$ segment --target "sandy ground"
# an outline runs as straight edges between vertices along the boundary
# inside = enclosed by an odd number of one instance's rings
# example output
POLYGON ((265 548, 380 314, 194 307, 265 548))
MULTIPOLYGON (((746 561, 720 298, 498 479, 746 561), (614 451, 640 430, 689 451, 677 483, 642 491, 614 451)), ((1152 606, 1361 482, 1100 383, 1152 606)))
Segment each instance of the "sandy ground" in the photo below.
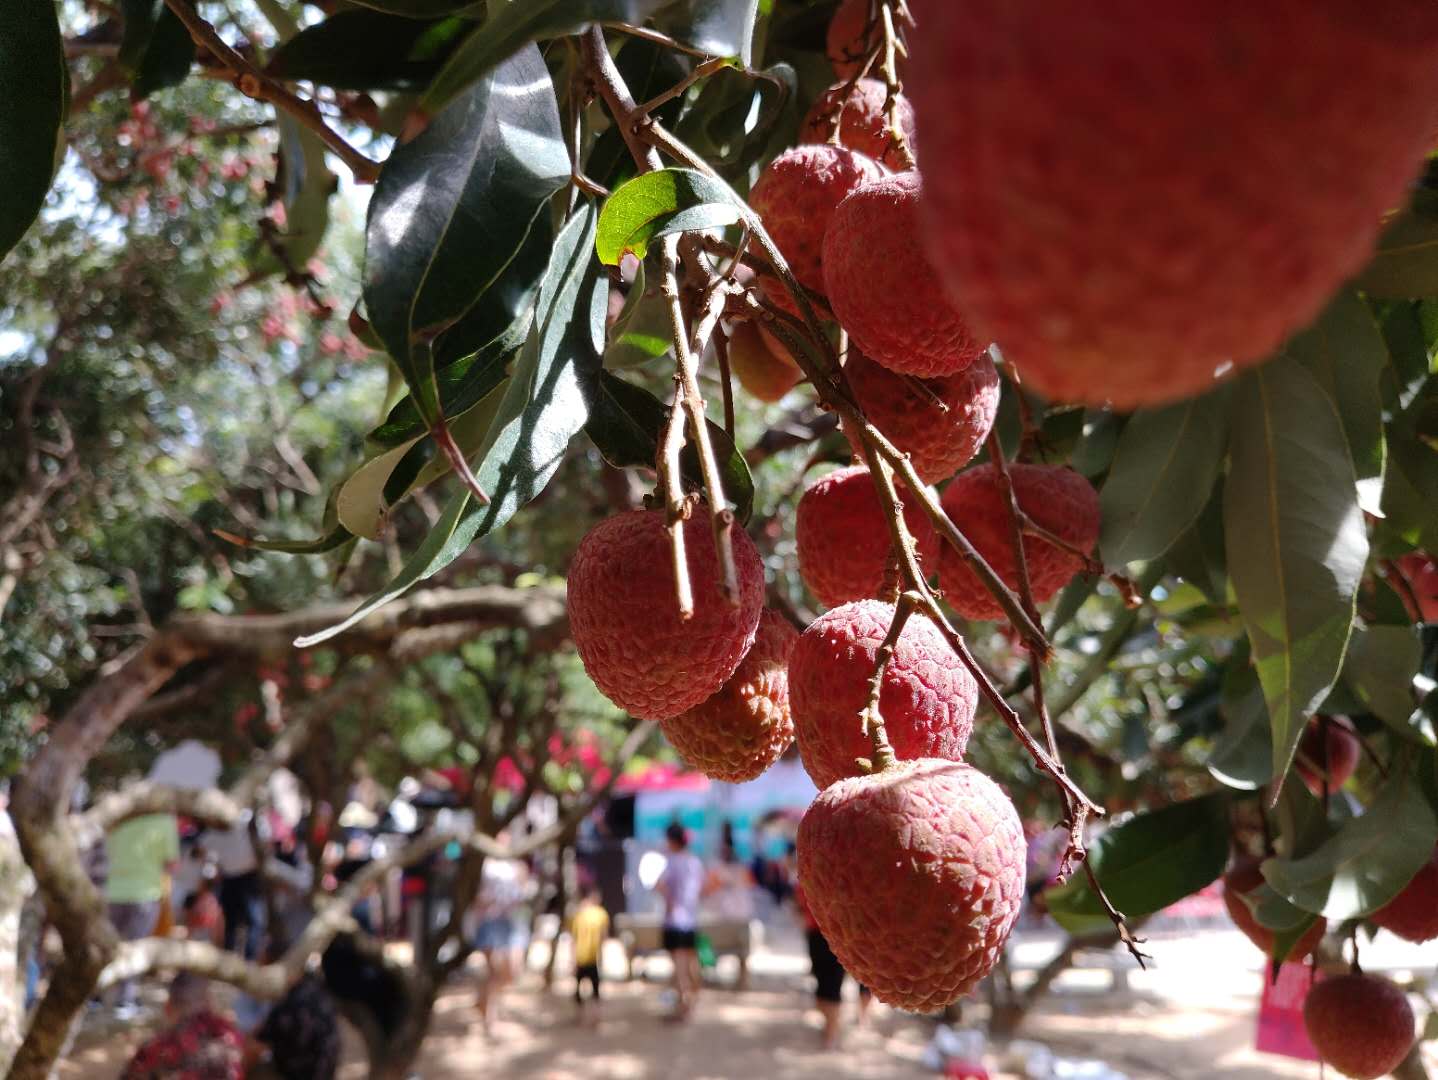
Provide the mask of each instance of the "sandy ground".
MULTIPOLYGON (((695 1019, 685 1026, 665 1023, 661 981, 667 972, 662 958, 649 964, 652 981, 623 982, 620 956, 607 954, 604 1017, 598 1031, 575 1026, 570 979, 561 976, 549 993, 533 971, 505 998, 502 1017, 488 1038, 481 1033, 473 1009, 475 977, 456 981, 441 998, 418 1070, 424 1080, 494 1077, 545 1080, 645 1080, 680 1076, 697 1080, 759 1080, 768 1076, 812 1080, 927 1077, 920 1058, 934 1028, 933 1022, 876 1007, 868 1028, 851 1030, 839 1051, 819 1049, 818 1016, 807 1005, 804 959, 790 940, 755 957, 751 987, 743 992, 719 987, 705 994, 695 1019)), ((1066 975, 1025 1025, 1020 1037, 1045 1044, 1060 1056, 1103 1060, 1134 1080, 1318 1078, 1318 1066, 1257 1053, 1252 1049, 1260 975, 1251 947, 1235 932, 1209 932, 1150 943, 1156 962, 1151 971, 1130 973, 1127 989, 1113 990, 1107 967, 1079 969, 1066 975)), ((66 1080, 114 1077, 148 1025, 117 1026, 98 1013, 90 1019, 58 1075, 66 1080)), ((1433 969, 1438 951, 1404 947, 1387 966, 1433 969)), ((349 1032, 342 1080, 360 1080, 365 1074, 359 1041, 349 1032)), ((1019 945, 1019 967, 1040 962, 1052 943, 1038 937, 1019 945)), ((1016 1080, 1016 1074, 1004 1071, 1002 1048, 992 1048, 987 1062, 994 1080, 1016 1080)), ((981 1025, 984 1009, 972 1005, 968 1019, 981 1025)))

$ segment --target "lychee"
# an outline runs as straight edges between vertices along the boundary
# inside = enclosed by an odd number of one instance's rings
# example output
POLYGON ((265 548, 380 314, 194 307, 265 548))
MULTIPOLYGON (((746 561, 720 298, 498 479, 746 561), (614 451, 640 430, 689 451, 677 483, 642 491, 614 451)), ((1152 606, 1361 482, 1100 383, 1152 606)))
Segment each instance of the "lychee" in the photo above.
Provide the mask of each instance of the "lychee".
POLYGON ((1400 204, 1438 130, 1438 6, 1427 0, 1398 0, 1374 6, 1339 0, 1181 0, 1162 4, 1132 0, 1105 5, 1101 19, 1083 5, 1054 5, 1038 0, 991 4, 920 0, 914 7, 920 30, 911 36, 913 101, 923 136, 925 242, 954 299, 981 334, 996 339, 1031 387, 1052 398, 1129 408, 1177 399, 1205 390, 1221 367, 1258 363, 1316 315, 1339 285, 1370 257, 1384 214, 1400 204))
POLYGON ((1410 942, 1421 943, 1438 937, 1438 846, 1434 853, 1398 895, 1370 917, 1375 924, 1410 942))
MULTIPOLYGON (((829 607, 853 600, 877 597, 883 585, 892 543, 884 513, 868 468, 854 465, 828 474, 810 484, 797 505, 795 530, 800 575, 817 600, 829 607)), ((904 500, 904 519, 916 543, 916 552, 922 565, 931 571, 937 568, 938 542, 933 525, 915 498, 904 500)))
MULTIPOLYGON (((797 281, 806 288, 822 294, 825 286, 821 260, 825 230, 838 204, 866 181, 882 176, 884 171, 871 157, 836 144, 800 145, 781 154, 769 163, 750 192, 749 201, 788 263, 797 281)), ((771 278, 763 278, 760 286, 766 297, 793 315, 798 309, 784 285, 771 278)))
POLYGON ((802 817, 797 836, 798 876, 814 919, 845 969, 884 1003, 912 1012, 935 1012, 969 992, 996 964, 1020 911, 1024 894, 1026 846, 1018 813, 999 786, 971 766, 942 760, 924 759, 892 766, 867 776, 842 780, 822 792, 802 817))
MULTIPOLYGON (((1246 856, 1238 859, 1222 877, 1222 900, 1235 926, 1266 956, 1272 957, 1275 932, 1260 924, 1249 905, 1242 897, 1264 884, 1258 859, 1246 856)), ((1296 963, 1310 955, 1324 936, 1327 926, 1326 919, 1320 916, 1312 925, 1292 946, 1287 959, 1296 963)))
POLYGON ((1311 718, 1298 744, 1294 766, 1303 782, 1317 798, 1324 798, 1325 782, 1329 793, 1337 791, 1353 774, 1361 755, 1361 743, 1354 727, 1347 718, 1339 716, 1311 718))
MULTIPOLYGON (((1085 477, 1071 469, 1058 466, 1012 463, 1008 468, 1019 508, 1035 523, 1085 553, 1096 544, 1101 522, 1098 495, 1085 477)), ((1010 521, 1010 511, 998 470, 987 462, 958 475, 945 489, 941 502, 948 516, 1005 584, 1017 592, 1019 585, 1010 521)), ((957 551, 945 543, 940 552, 940 583, 950 604, 966 619, 1003 619, 1004 611, 957 551)), ((1035 536, 1024 534, 1023 549, 1034 602, 1044 603, 1062 589, 1084 565, 1082 557, 1035 536)))
POLYGON ((739 587, 739 605, 731 605, 721 593, 721 570, 708 518, 700 511, 682 525, 687 565, 695 609, 689 619, 681 619, 675 589, 670 542, 663 512, 636 510, 612 516, 593 527, 582 540, 571 563, 568 584, 568 606, 572 636, 586 671, 608 699, 638 718, 664 720, 700 704, 720 689, 734 672, 753 641, 763 603, 765 587, 762 561, 750 537, 737 525, 730 526, 739 587))
MULTIPOLYGON (((805 769, 820 789, 844 777, 859 775, 858 758, 870 758, 874 752, 861 715, 867 706, 877 653, 893 621, 894 606, 868 599, 843 605, 820 616, 802 633, 790 657, 789 683, 796 738, 805 769)), ((892 749, 900 761, 923 757, 961 760, 970 735, 977 702, 977 685, 933 623, 922 614, 909 617, 882 678, 879 708, 892 749)))
POLYGON ((1416 551, 1405 554, 1395 561, 1403 582, 1396 583, 1396 589, 1413 619, 1424 623, 1438 623, 1438 562, 1429 553, 1416 551))
POLYGON ((925 380, 892 372, 851 347, 844 369, 850 388, 867 419, 907 455, 922 481, 932 484, 952 476, 972 459, 988 436, 997 415, 1001 389, 999 374, 990 358, 981 355, 959 373, 925 380))
POLYGON ((958 310, 947 300, 935 271, 926 260, 920 241, 917 208, 921 187, 919 173, 911 172, 887 176, 862 186, 837 206, 825 234, 823 252, 825 290, 836 318, 863 353, 893 371, 924 377, 948 376, 965 368, 981 355, 988 344, 972 335, 958 310))
POLYGON ((1375 1080, 1390 1073, 1409 1054, 1415 1039, 1415 1016, 1404 992, 1390 980, 1366 974, 1354 973, 1327 977, 1311 988, 1304 1003, 1304 1021, 1308 1036, 1324 1062, 1354 1080, 1375 1080))
POLYGON ((748 393, 761 401, 772 403, 780 400, 803 378, 802 373, 789 355, 771 347, 770 340, 755 322, 741 322, 732 326, 728 333, 728 358, 731 373, 748 393))
MULTIPOLYGON (((813 144, 830 142, 835 113, 842 109, 839 131, 839 142, 850 149, 863 153, 891 169, 900 170, 906 166, 892 139, 886 112, 888 92, 885 83, 873 77, 861 78, 844 96, 844 85, 833 86, 817 99, 807 115, 800 133, 800 142, 813 144)), ((899 126, 912 150, 916 147, 913 108, 906 96, 899 93, 896 105, 899 126)))
POLYGON ((846 82, 858 74, 867 58, 882 39, 882 25, 876 17, 877 6, 874 0, 844 0, 835 12, 829 24, 826 35, 826 54, 838 78, 846 82))
POLYGON ((697 707, 660 723, 663 733, 688 764, 712 779, 739 783, 759 776, 787 750, 794 738, 788 691, 788 660, 799 633, 779 613, 767 608, 762 612, 753 644, 735 672, 718 692, 697 707))

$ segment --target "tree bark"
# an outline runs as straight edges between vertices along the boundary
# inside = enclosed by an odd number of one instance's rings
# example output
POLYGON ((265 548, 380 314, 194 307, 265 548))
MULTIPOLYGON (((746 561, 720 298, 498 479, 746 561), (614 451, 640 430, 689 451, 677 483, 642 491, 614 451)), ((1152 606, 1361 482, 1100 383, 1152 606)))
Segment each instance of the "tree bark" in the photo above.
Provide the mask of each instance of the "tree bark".
POLYGON ((22 913, 27 898, 33 887, 33 881, 23 862, 17 838, 7 814, 0 810, 0 1076, 5 1074, 24 1035, 26 970, 27 950, 23 948, 21 929, 22 913))

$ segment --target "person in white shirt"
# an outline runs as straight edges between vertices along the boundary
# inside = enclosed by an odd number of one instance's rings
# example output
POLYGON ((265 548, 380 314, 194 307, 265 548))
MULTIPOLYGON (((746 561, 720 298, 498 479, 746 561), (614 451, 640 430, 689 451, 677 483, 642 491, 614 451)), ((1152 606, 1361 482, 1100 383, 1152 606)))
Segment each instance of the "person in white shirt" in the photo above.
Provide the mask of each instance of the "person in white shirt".
POLYGON ((688 1020, 697 1001, 701 983, 700 967, 697 950, 697 916, 704 879, 704 869, 701 860, 688 849, 688 836, 683 826, 676 822, 667 827, 666 838, 670 858, 655 887, 666 904, 662 940, 664 948, 670 953, 674 967, 674 982, 678 1003, 673 1019, 680 1021, 688 1020))

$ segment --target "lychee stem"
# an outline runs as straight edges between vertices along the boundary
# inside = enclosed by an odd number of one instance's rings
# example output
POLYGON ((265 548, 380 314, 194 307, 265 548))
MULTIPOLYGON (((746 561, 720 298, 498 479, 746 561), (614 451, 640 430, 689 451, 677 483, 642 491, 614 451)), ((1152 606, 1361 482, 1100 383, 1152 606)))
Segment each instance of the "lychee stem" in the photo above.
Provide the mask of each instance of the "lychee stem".
POLYGON ((861 715, 865 733, 873 745, 872 768, 876 772, 893 766, 897 759, 886 732, 880 706, 884 676, 906 624, 911 615, 923 606, 923 598, 914 592, 904 592, 898 597, 890 626, 876 653, 874 670, 870 678, 867 703, 861 715))

